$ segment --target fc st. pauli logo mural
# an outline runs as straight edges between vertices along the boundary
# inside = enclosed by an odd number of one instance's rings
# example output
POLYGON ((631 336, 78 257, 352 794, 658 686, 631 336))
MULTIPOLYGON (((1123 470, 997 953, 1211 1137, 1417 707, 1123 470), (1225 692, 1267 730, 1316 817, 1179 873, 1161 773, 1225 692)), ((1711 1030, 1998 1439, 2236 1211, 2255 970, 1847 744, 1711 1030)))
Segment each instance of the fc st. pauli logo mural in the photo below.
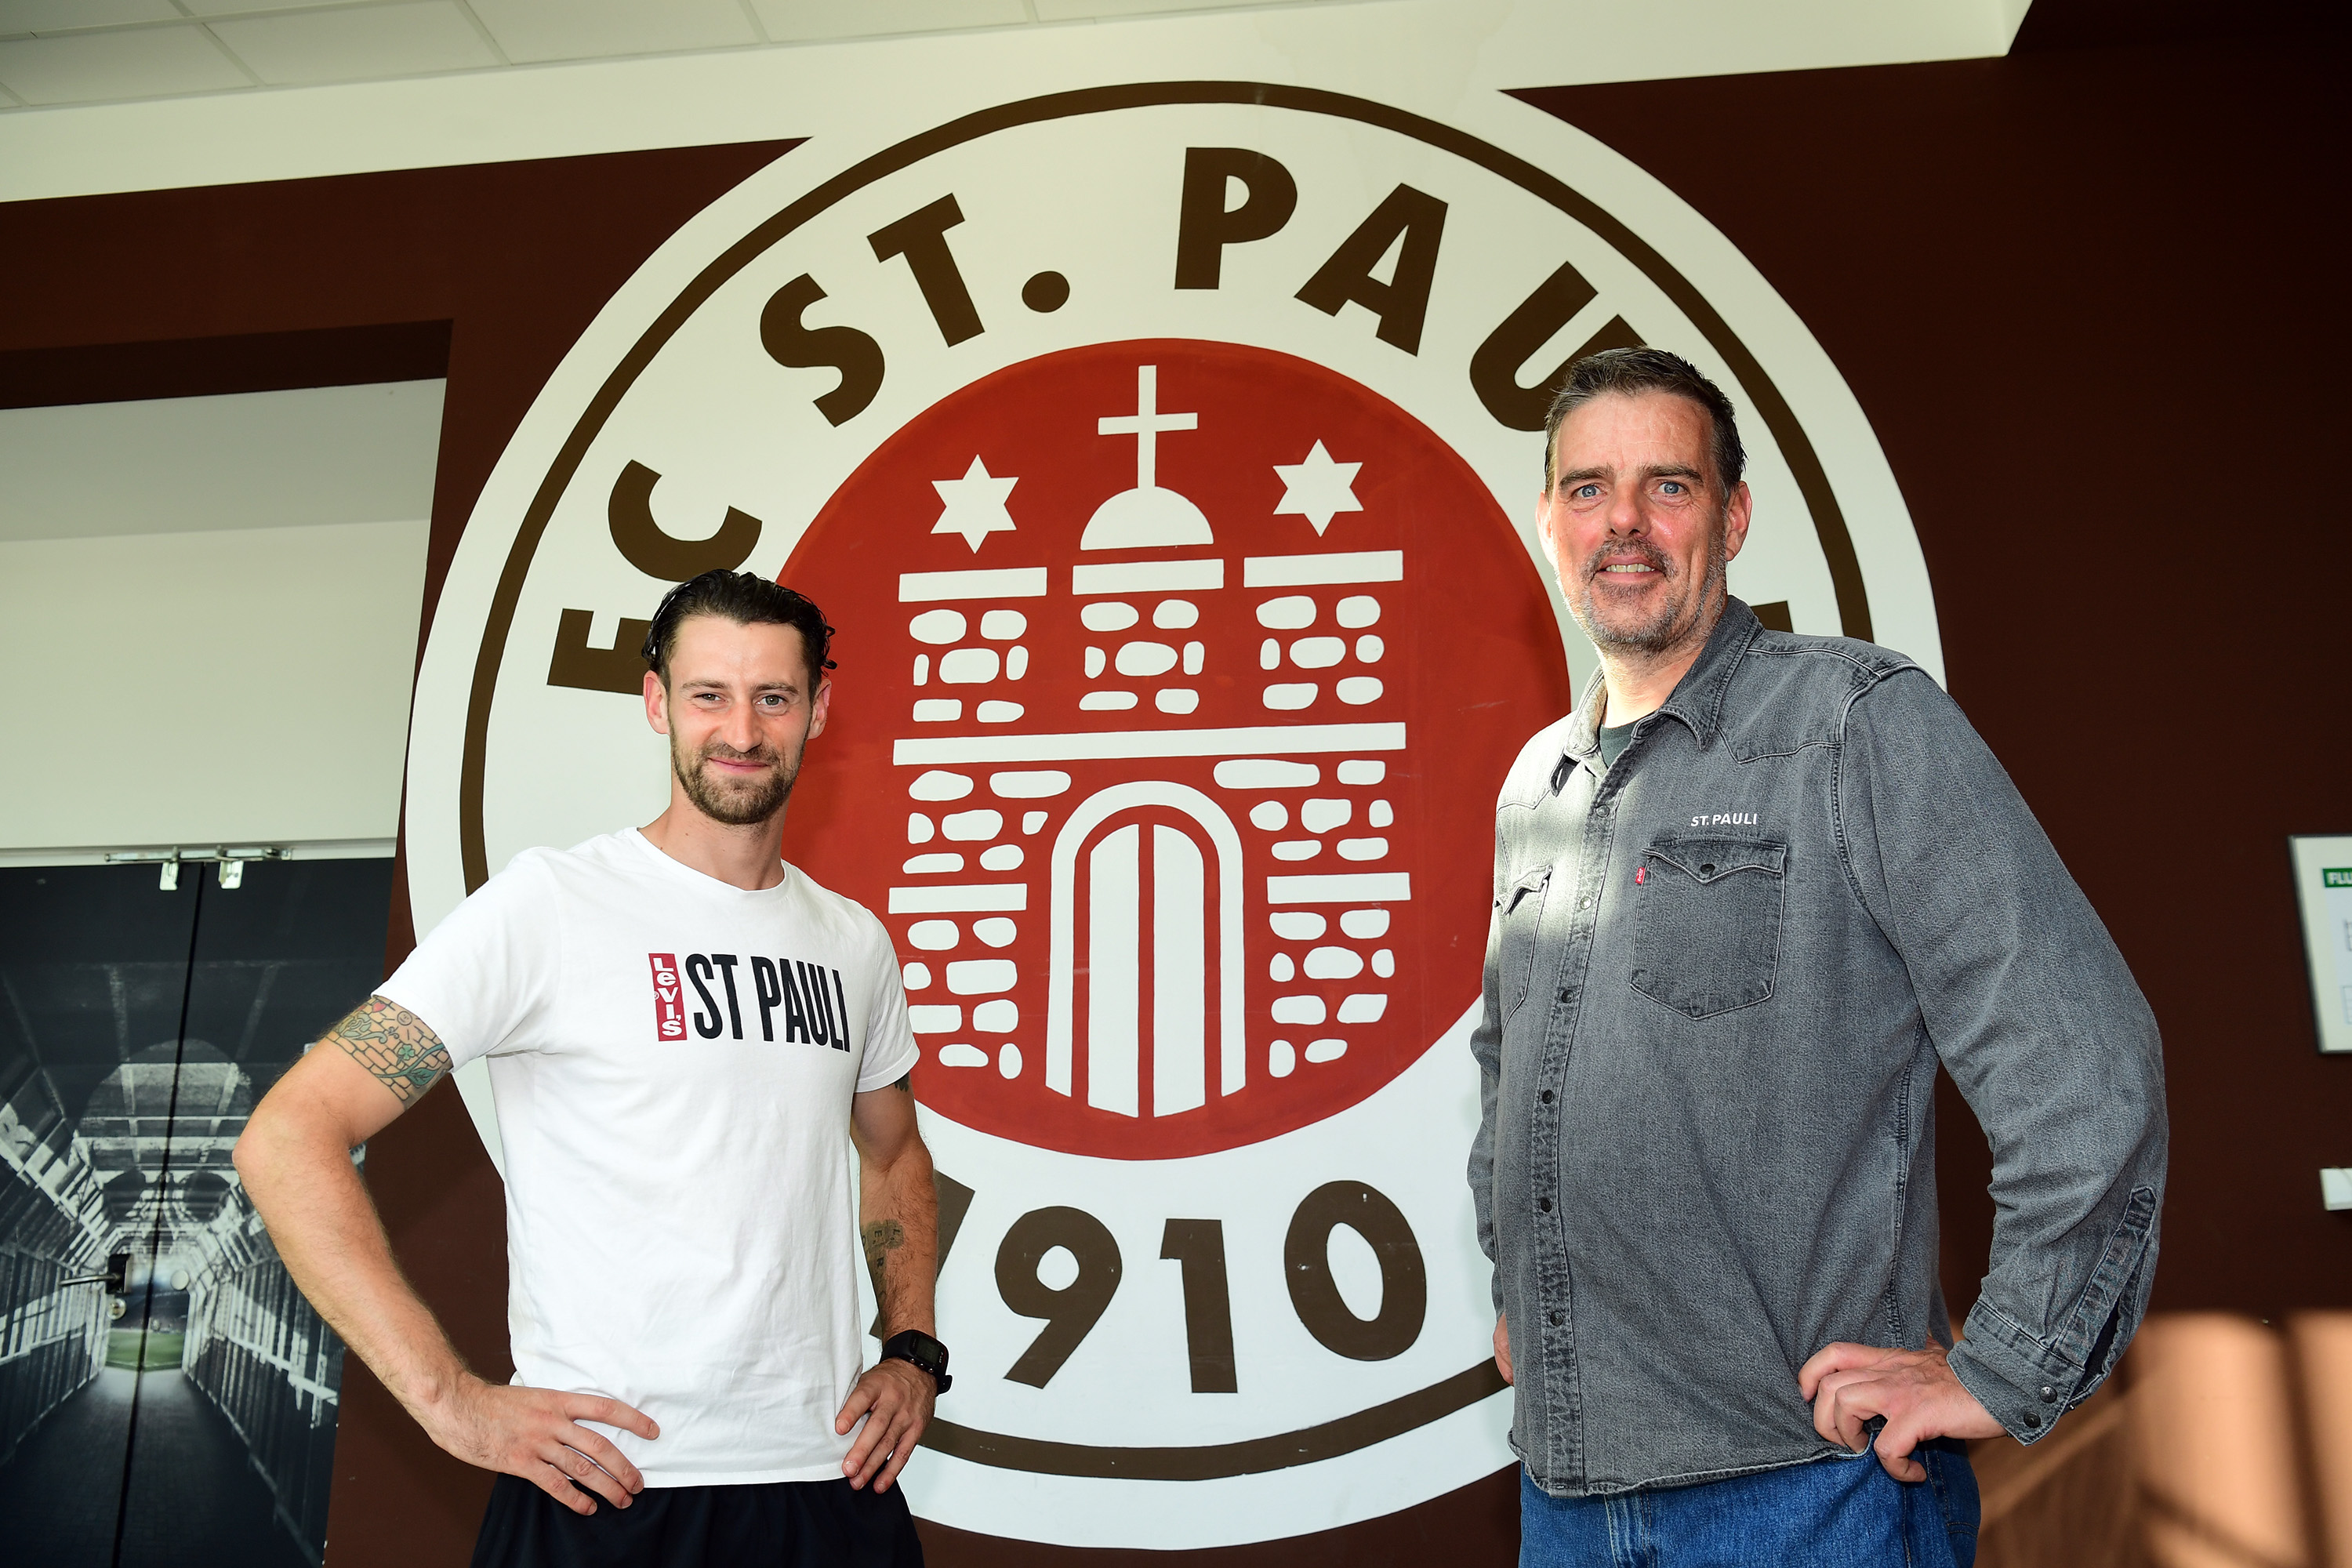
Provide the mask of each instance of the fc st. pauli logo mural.
MULTIPOLYGON (((1461 1173, 1477 1108, 1467 1048, 1488 917, 1493 793, 1522 739, 1570 705, 1575 641, 1531 539, 1546 382, 1591 347, 1654 341, 1699 360, 1743 407, 1759 517, 1732 585, 1781 624, 1934 648, 1907 522, 1852 403, 1802 355, 1776 374, 1722 304, 1571 181, 1491 142, 1363 100, 1296 89, 1185 83, 1011 102, 888 148, 795 152, 694 221, 624 289, 548 389, 484 496, 440 606, 419 695, 409 835, 422 922, 529 843, 570 843, 660 809, 659 752, 634 702, 643 618, 667 584, 717 564, 780 574, 840 626, 832 729, 811 748, 786 841, 794 863, 880 914, 898 946, 922 1058, 915 1081, 943 1183, 940 1325, 960 1374, 907 1484, 919 1513, 987 1533, 1095 1545, 1200 1545, 1295 1534, 1409 1506, 1509 1463, 1486 1283, 1461 1173)), ((656 963, 648 1050, 693 1049, 701 994, 656 963)))

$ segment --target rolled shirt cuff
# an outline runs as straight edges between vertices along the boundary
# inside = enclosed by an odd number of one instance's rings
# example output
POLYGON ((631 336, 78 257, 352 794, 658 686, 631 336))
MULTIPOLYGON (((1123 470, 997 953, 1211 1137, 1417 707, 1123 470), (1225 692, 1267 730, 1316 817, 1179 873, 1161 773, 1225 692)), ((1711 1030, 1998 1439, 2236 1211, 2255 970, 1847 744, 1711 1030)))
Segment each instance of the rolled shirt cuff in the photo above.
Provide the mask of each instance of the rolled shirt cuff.
POLYGON ((2081 1368, 2063 1368, 2012 1324, 1980 1303, 1968 1315, 1966 1337, 1949 1352, 1949 1365, 1961 1383, 2013 1438, 2029 1445, 2046 1436, 2070 1405, 2082 1377, 2081 1368))

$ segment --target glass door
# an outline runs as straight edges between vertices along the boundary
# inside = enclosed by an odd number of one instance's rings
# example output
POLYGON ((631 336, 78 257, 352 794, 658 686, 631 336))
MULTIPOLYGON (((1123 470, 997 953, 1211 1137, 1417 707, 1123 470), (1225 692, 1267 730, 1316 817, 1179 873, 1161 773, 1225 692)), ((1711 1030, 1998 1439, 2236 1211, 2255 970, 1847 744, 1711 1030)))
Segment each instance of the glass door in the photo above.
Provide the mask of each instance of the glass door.
POLYGON ((190 861, 166 891, 153 866, 0 869, 0 1142, 14 1151, 0 1222, 0 1273, 9 1335, 0 1365, 0 1515, 28 1560, 58 1564, 315 1564, 322 1559, 342 1347, 296 1291, 241 1189, 229 1155, 253 1105, 298 1057, 380 979, 392 870, 388 859, 250 862, 226 869, 190 861))
POLYGON ((180 1041, 199 894, 194 876, 163 891, 154 867, 9 868, 0 872, 0 1161, 6 1163, 0 1213, 0 1500, 14 1552, 58 1568, 108 1568, 113 1561, 137 1384, 148 1271, 130 1269, 149 1181, 124 1111, 123 1075, 133 1062, 160 1054, 168 1065, 180 1041))

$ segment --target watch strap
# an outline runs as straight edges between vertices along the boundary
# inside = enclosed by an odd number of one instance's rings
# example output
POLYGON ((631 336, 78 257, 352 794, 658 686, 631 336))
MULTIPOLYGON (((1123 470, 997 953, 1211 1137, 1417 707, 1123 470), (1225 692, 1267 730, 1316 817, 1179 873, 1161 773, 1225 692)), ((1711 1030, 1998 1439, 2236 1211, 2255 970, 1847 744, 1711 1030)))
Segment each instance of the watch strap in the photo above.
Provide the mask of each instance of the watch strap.
POLYGON ((934 1378, 939 1394, 946 1393, 953 1382, 948 1372, 949 1353, 943 1343, 919 1331, 908 1330, 894 1335, 882 1345, 881 1359, 902 1359, 934 1378))

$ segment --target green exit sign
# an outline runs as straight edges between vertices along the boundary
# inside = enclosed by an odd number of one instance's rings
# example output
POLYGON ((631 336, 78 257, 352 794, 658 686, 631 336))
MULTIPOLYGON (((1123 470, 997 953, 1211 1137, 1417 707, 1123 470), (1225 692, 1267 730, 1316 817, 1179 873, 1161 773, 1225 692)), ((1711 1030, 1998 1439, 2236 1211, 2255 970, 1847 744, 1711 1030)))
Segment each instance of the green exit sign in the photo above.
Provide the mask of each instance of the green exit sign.
POLYGON ((2352 889, 2352 868, 2322 868, 2323 885, 2330 889, 2352 889))

